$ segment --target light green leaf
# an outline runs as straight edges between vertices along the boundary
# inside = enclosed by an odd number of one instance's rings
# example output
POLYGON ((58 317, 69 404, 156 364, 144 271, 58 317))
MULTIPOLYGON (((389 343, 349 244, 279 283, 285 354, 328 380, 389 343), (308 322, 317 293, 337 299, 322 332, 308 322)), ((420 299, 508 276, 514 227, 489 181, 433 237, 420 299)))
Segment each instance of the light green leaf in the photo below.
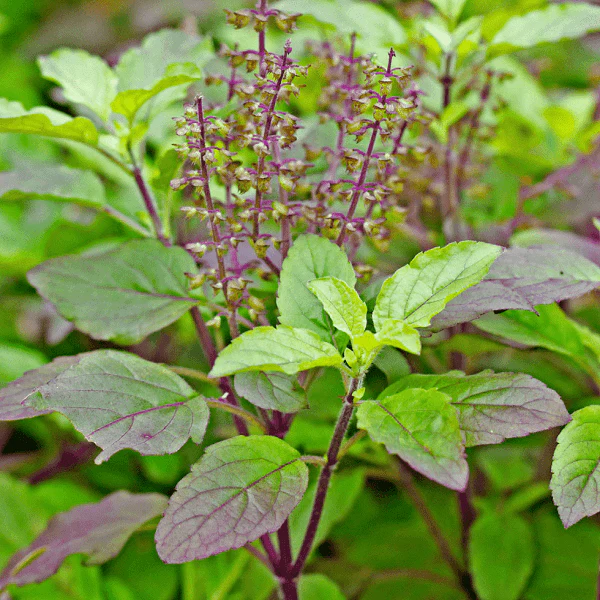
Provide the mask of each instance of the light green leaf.
POLYGON ((277 531, 302 498, 308 483, 308 468, 300 459, 300 454, 288 444, 278 438, 269 436, 238 436, 210 446, 198 463, 192 467, 192 472, 180 481, 156 532, 157 551, 162 560, 167 563, 181 563, 204 558, 230 549, 239 548, 267 533, 277 531))
POLYGON ((409 325, 404 321, 393 319, 385 319, 381 325, 379 330, 375 335, 376 340, 383 344, 397 348, 413 354, 420 354, 421 350, 421 342, 419 332, 413 327, 409 325))
POLYGON ((89 108, 104 121, 108 119, 110 112, 110 105, 116 93, 117 87, 117 77, 110 67, 100 57, 92 55, 82 50, 76 50, 64 48, 58 50, 47 56, 39 57, 38 62, 43 76, 61 86, 66 100, 89 108))
POLYGON ((373 319, 376 328, 380 329, 386 319, 404 320, 408 324, 414 327, 425 327, 429 325, 432 317, 441 312, 448 302, 465 290, 480 282, 502 250, 499 246, 478 242, 466 241, 447 245, 442 248, 436 248, 417 255, 409 264, 403 267, 385 281, 378 296, 373 314, 373 319))
POLYGON ((320 366, 339 366, 342 362, 342 358, 334 346, 321 340, 319 336, 310 330, 281 326, 277 327, 258 327, 239 336, 221 351, 210 373, 210 377, 221 377, 244 371, 278 371, 290 374, 320 366))
POLYGON ((0 199, 7 201, 19 201, 33 199, 38 199, 73 202, 85 206, 97 208, 103 206, 105 202, 104 188, 99 178, 92 172, 72 169, 62 165, 38 165, 30 164, 22 166, 19 170, 0 173, 0 199))
POLYGON ((118 91, 133 90, 148 90, 153 88, 159 81, 167 76, 176 74, 166 72, 168 67, 176 63, 189 62, 201 67, 206 61, 213 56, 212 47, 212 41, 210 37, 204 39, 180 30, 163 29, 147 36, 139 47, 132 48, 124 52, 115 68, 118 79, 118 91))
POLYGON ((148 89, 137 89, 121 91, 116 96, 111 105, 112 110, 117 113, 124 115, 131 126, 139 110, 147 102, 155 97, 161 92, 167 89, 191 83, 201 78, 201 72, 196 69, 197 74, 193 75, 187 74, 174 74, 167 76, 160 80, 148 89))
POLYGON ((122 344, 133 344, 176 320, 200 301, 188 295, 186 272, 194 273, 196 269, 195 261, 185 250, 177 247, 166 248, 156 240, 135 240, 98 254, 64 256, 46 261, 28 273, 28 279, 41 295, 54 303, 62 316, 71 321, 82 331, 97 339, 115 341, 122 344))
POLYGON ((460 15, 464 7, 466 0, 430 0, 431 4, 435 6, 440 13, 447 17, 452 21, 456 21, 460 15))
POLYGON ((120 450, 130 448, 144 455, 174 454, 190 438, 197 443, 201 443, 206 429, 209 414, 207 405, 185 381, 166 367, 144 360, 132 354, 111 350, 101 350, 80 356, 80 360, 38 389, 39 393, 25 400, 25 404, 40 410, 55 410, 65 415, 86 438, 104 450, 95 458, 98 465, 120 450))
POLYGON ((504 514, 488 513, 478 517, 470 530, 469 543, 469 560, 475 588, 481 600, 519 600, 533 571, 534 566, 535 548, 531 525, 523 518, 514 514, 504 514))
POLYGON ((367 320, 367 306, 361 299, 356 291, 345 282, 334 277, 326 277, 309 281, 308 287, 322 303, 325 310, 330 317, 335 328, 346 333, 352 338, 360 335, 365 331, 367 320))
POLYGON ((19 102, 9 102, 4 99, 0 99, 0 133, 12 133, 31 134, 75 141, 95 147, 98 143, 98 132, 92 121, 83 117, 77 117, 73 118, 61 112, 45 107, 36 107, 27 112, 19 102))
POLYGON ((590 32, 600 30, 600 6, 596 6, 586 3, 566 3, 552 4, 539 10, 532 11, 522 16, 517 16, 510 19, 492 40, 489 49, 490 54, 496 55, 514 51, 521 48, 528 48, 546 42, 556 42, 563 39, 573 39, 581 37, 590 32))
POLYGON ((314 235, 303 235, 296 239, 282 265, 277 301, 277 306, 280 312, 279 321, 284 325, 312 330, 325 340, 331 340, 331 332, 321 303, 307 287, 307 283, 313 280, 330 276, 343 281, 353 289, 356 282, 356 277, 352 266, 342 249, 325 238, 314 235))
POLYGON ((345 600, 345 597, 335 582, 322 574, 314 573, 301 576, 298 587, 299 600, 345 600))
POLYGON ((412 374, 397 381, 383 391, 379 399, 410 388, 435 389, 449 395, 452 403, 458 412, 460 427, 466 438, 466 446, 500 443, 508 438, 520 437, 566 424, 571 418, 557 393, 529 375, 517 373, 495 373, 491 371, 484 371, 475 375, 467 376, 458 370, 439 375, 412 374))
POLYGON ((553 498, 564 526, 569 527, 585 517, 593 515, 600 511, 600 405, 591 405, 573 413, 573 419, 563 430, 558 437, 558 443, 553 457, 551 486, 553 498))
MULTIPOLYGON (((42 366, 47 363, 47 359, 42 352, 25 346, 4 342, 0 342, 0 385, 4 385, 22 376, 25 372, 42 366)), ((0 405, 1 403, 2 394, 0 391, 0 405)))
POLYGON ((405 390, 377 401, 366 401, 360 404, 358 411, 358 428, 366 430, 373 440, 384 444, 389 452, 397 455, 414 469, 429 478, 451 489, 464 490, 468 479, 468 468, 456 409, 452 406, 450 396, 436 390, 413 389, 405 390))
POLYGON ((256 406, 269 410, 277 410, 284 413, 294 413, 307 406, 306 393, 299 384, 296 377, 280 373, 262 373, 255 370, 236 374, 234 380, 235 389, 238 394, 256 406))

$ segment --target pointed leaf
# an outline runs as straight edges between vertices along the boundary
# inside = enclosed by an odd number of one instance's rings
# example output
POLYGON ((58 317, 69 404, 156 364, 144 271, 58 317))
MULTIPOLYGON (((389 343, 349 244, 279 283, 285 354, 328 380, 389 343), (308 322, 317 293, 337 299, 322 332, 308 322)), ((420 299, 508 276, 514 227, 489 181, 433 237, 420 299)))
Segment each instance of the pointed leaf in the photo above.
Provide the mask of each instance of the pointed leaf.
POLYGON ((43 76, 61 86, 66 100, 89 108, 104 121, 110 116, 110 105, 116 93, 117 87, 117 77, 110 67, 100 57, 92 55, 82 50, 77 50, 62 48, 47 56, 39 57, 38 62, 43 76))
POLYGON ((552 4, 539 10, 529 12, 522 16, 517 16, 507 21, 503 28, 492 39, 489 51, 494 55, 510 52, 522 48, 528 48, 542 43, 555 42, 564 39, 573 39, 581 37, 590 32, 600 30, 600 7, 585 3, 566 2, 559 4, 552 4))
POLYGON ((451 397, 436 390, 408 389, 376 401, 365 401, 358 408, 358 427, 367 431, 373 440, 384 444, 389 452, 397 455, 414 469, 429 478, 451 489, 462 490, 467 486, 468 470, 456 409, 451 405, 451 397))
POLYGON ((481 280, 487 273, 491 265, 502 251, 500 247, 480 242, 467 241, 450 244, 442 248, 435 248, 416 256, 411 262, 385 281, 378 296, 373 314, 373 320, 377 329, 381 327, 385 319, 403 320, 413 327, 426 327, 430 322, 431 318, 440 312, 450 300, 481 280))
POLYGON ((536 432, 563 425, 569 422, 570 417, 562 401, 557 393, 529 375, 510 373, 495 373, 491 371, 485 371, 476 375, 466 376, 461 372, 456 371, 438 375, 410 375, 391 385, 381 394, 380 398, 411 388, 436 389, 450 396, 452 404, 458 411, 460 427, 466 437, 466 446, 500 443, 508 438, 521 437, 536 432))
POLYGON ((600 286, 600 268, 579 254, 563 248, 545 247, 512 248, 505 251, 493 264, 483 281, 469 289, 449 303, 443 312, 435 317, 432 323, 435 330, 476 319, 485 313, 510 309, 534 310, 534 306, 551 303, 582 295, 600 286))
POLYGON ((123 491, 119 491, 108 496, 98 503, 81 505, 54 517, 34 542, 14 555, 0 576, 0 589, 9 584, 22 585, 45 580, 56 572, 67 556, 74 554, 87 554, 89 564, 95 565, 104 563, 118 554, 131 534, 147 521, 162 513, 166 505, 166 498, 159 494, 133 494, 123 491))
POLYGON ((300 501, 308 485, 308 470, 296 450, 278 438, 267 436, 238 436, 210 446, 199 462, 192 467, 192 472, 180 481, 156 533, 157 550, 163 561, 169 563, 180 563, 203 558, 228 550, 241 547, 267 533, 276 531, 300 501))
POLYGON ((140 89, 126 90, 118 93, 112 102, 111 107, 114 112, 124 115, 130 124, 132 124, 139 110, 150 100, 155 97, 164 90, 185 84, 189 84, 201 78, 199 70, 196 75, 180 74, 168 76, 161 79, 148 89, 140 89))
POLYGON ((132 354, 110 350, 101 350, 81 356, 79 361, 40 389, 36 397, 25 400, 26 404, 35 408, 55 410, 65 415, 86 438, 104 450, 96 459, 97 465, 122 449, 130 448, 144 455, 174 454, 190 438, 198 444, 202 441, 208 420, 208 409, 206 404, 184 380, 165 367, 142 359, 132 354))
POLYGON ((367 306, 361 299, 356 291, 345 282, 334 277, 326 277, 309 281, 308 287, 323 305, 335 328, 346 333, 352 338, 365 332, 367 320, 367 306))
POLYGON ((83 117, 72 117, 58 111, 44 107, 37 107, 27 111, 17 102, 9 102, 0 98, 0 133, 9 133, 32 134, 76 141, 93 146, 98 145, 98 132, 92 121, 83 117))
POLYGON ((114 341, 124 344, 136 343, 148 335, 174 322, 200 301, 188 295, 186 272, 194 273, 196 269, 195 261, 184 249, 176 247, 166 248, 156 240, 135 240, 101 254, 65 256, 46 261, 28 273, 28 280, 40 294, 55 304, 61 315, 74 323, 77 328, 97 339, 114 341))
POLYGON ((584 257, 595 264, 600 266, 600 243, 591 238, 582 236, 568 231, 548 229, 546 228, 537 228, 519 231, 512 236, 510 241, 511 245, 519 247, 531 247, 550 246, 549 251, 554 251, 558 249, 562 253, 566 248, 570 252, 574 252, 584 257))
POLYGON ((267 410, 277 410, 284 413, 294 413, 307 406, 306 393, 299 384, 296 377, 280 373, 266 373, 255 371, 251 371, 235 374, 234 383, 236 392, 254 405, 267 410))
POLYGON ((105 204, 104 188, 99 178, 92 172, 72 169, 62 165, 47 165, 31 164, 22 166, 19 170, 0 173, 0 199, 7 201, 20 201, 32 199, 39 199, 59 201, 70 201, 85 206, 100 208, 105 204))
POLYGON ((39 389, 78 362, 83 355, 56 358, 52 362, 37 369, 26 372, 23 376, 10 383, 0 391, 0 421, 9 421, 30 418, 52 412, 46 409, 36 409, 30 406, 26 406, 22 403, 29 398, 40 398, 39 389))
POLYGON ((453 21, 457 20, 461 13, 465 5, 466 0, 430 0, 433 5, 437 8, 439 12, 453 21))
POLYGON ((279 320, 282 324, 311 330, 319 334, 322 339, 331 341, 331 332, 321 303, 307 287, 307 283, 315 279, 331 276, 341 280, 353 288, 356 282, 355 273, 343 250, 327 239, 314 235, 303 235, 296 239, 282 265, 277 301, 277 306, 280 312, 279 320))
POLYGON ((470 530, 469 541, 469 562, 475 588, 481 600, 519 600, 533 571, 534 566, 535 550, 532 528, 528 522, 518 515, 489 513, 478 517, 470 530))
POLYGON ((421 350, 421 342, 419 332, 413 327, 402 321, 395 319, 385 319, 380 325, 380 329, 375 335, 376 340, 381 343, 390 346, 415 354, 420 354, 421 350))
POLYGON ((221 351, 210 373, 210 377, 221 377, 244 371, 278 371, 290 374, 320 366, 336 366, 342 364, 342 358, 334 346, 322 341, 318 335, 310 330, 281 326, 277 327, 258 327, 239 336, 221 351))
POLYGON ((551 486, 553 498, 564 526, 569 527, 585 517, 593 515, 600 511, 600 405, 591 405, 573 413, 573 420, 566 426, 558 437, 558 443, 553 457, 551 486))

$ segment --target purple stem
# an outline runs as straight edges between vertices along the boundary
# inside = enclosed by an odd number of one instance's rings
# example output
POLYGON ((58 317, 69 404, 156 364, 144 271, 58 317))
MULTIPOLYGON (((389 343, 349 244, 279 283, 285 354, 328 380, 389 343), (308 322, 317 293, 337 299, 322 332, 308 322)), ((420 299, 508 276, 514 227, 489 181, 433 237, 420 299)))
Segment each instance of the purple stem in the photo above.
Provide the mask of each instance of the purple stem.
POLYGON ((157 238, 167 247, 171 246, 170 240, 166 238, 164 234, 161 220, 159 216, 152 196, 143 178, 140 168, 134 163, 133 169, 133 173, 136 183, 141 194, 147 211, 153 223, 153 224, 157 238))
POLYGON ((359 386, 359 378, 353 378, 350 382, 327 453, 325 465, 320 474, 312 510, 306 532, 297 559, 288 575, 288 579, 294 579, 299 576, 310 553, 321 517, 331 477, 338 460, 338 454, 354 410, 353 395, 359 386))

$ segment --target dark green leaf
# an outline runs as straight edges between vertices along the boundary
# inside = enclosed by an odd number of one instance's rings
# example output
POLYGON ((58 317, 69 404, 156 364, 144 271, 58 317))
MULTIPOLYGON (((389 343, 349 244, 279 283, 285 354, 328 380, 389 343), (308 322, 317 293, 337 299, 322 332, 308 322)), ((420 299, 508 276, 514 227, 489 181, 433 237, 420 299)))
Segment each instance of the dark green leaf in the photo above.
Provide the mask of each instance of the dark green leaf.
POLYGON ((267 373, 252 371, 236 374, 234 380, 235 389, 238 394, 256 406, 269 410, 276 410, 286 413, 294 413, 307 406, 306 394, 299 384, 296 377, 280 373, 267 373))
POLYGON ((61 315, 70 320, 82 331, 97 339, 114 341, 124 344, 134 343, 178 319, 200 300, 188 296, 186 272, 194 273, 196 269, 194 261, 186 251, 177 247, 166 248, 157 240, 140 240, 125 243, 118 247, 99 254, 66 256, 50 260, 40 265, 28 273, 28 279, 40 294, 55 304, 61 315))
POLYGON ((535 550, 531 526, 524 518, 514 514, 503 514, 489 513, 478 517, 470 530, 469 543, 469 556, 470 568, 476 590, 482 600, 519 600, 533 571, 535 550))

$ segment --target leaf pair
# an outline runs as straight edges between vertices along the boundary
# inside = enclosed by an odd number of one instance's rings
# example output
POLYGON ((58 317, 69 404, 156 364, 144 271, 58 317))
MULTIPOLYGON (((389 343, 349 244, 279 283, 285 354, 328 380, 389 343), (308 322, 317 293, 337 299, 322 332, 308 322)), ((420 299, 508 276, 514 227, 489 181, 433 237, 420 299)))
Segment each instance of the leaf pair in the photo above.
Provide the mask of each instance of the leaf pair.
POLYGON ((468 467, 464 452, 465 446, 499 443, 508 438, 519 437, 565 424, 571 419, 557 393, 528 375, 486 372, 467 377, 462 372, 452 372, 441 375, 409 375, 384 390, 377 401, 362 402, 358 411, 358 427, 367 430, 373 440, 384 443, 390 452, 398 455, 416 470, 435 481, 453 489, 465 489, 468 477, 468 467))
POLYGON ((168 369, 125 352, 102 350, 70 357, 64 357, 26 374, 0 391, 0 419, 8 420, 37 416, 55 410, 65 415, 86 438, 103 449, 96 459, 96 463, 101 463, 120 450, 127 448, 135 450, 144 455, 173 454, 189 439, 201 444, 208 423, 209 411, 206 403, 185 381, 168 369))
POLYGON ((355 361, 358 368, 367 369, 381 346, 390 345, 414 353, 420 352, 420 339, 416 328, 428 326, 431 318, 440 312, 450 300, 481 280, 502 251, 500 247, 478 242, 462 242, 422 253, 384 282, 376 302, 373 317, 376 333, 366 331, 367 307, 353 288, 355 279, 352 267, 342 250, 332 243, 318 236, 306 235, 297 239, 283 264, 277 302, 282 325, 278 327, 260 327, 242 335, 220 353, 211 373, 214 378, 250 370, 295 372, 319 366, 342 366, 342 358, 331 341, 340 346, 343 340, 328 325, 329 317, 335 329, 351 339, 354 355, 346 353, 347 360, 355 361))

